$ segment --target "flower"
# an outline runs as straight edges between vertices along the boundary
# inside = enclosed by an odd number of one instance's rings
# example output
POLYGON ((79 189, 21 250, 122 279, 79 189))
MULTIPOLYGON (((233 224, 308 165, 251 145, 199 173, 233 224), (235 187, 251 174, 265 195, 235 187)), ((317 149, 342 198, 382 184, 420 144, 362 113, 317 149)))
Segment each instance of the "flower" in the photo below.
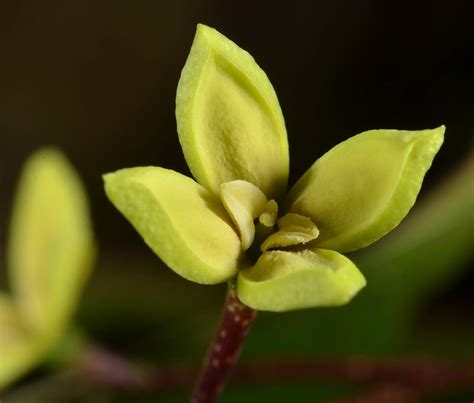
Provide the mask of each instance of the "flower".
POLYGON ((443 141, 444 127, 419 131, 373 130, 361 133, 339 144, 315 162, 286 194, 289 166, 288 142, 283 116, 274 90, 269 80, 250 55, 214 29, 198 24, 196 35, 178 85, 176 107, 178 135, 187 162, 196 181, 174 171, 156 167, 144 167, 125 169, 104 176, 106 193, 111 201, 132 224, 150 247, 168 266, 181 276, 198 283, 211 284, 236 279, 236 289, 240 300, 256 310, 280 311, 319 306, 339 305, 348 302, 365 284, 365 279, 353 262, 341 254, 367 246, 397 226, 414 204, 424 176, 443 141))

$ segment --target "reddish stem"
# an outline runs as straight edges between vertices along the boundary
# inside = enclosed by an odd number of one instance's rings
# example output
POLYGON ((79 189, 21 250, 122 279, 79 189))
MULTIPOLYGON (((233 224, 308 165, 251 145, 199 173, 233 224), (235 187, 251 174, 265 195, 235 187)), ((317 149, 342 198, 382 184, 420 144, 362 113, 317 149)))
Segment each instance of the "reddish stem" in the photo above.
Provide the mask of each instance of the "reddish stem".
POLYGON ((234 288, 229 287, 226 298, 221 319, 214 341, 211 345, 204 363, 203 369, 195 384, 192 396, 191 403, 211 403, 216 401, 239 357, 242 346, 246 336, 256 316, 257 311, 243 304, 238 298, 234 288))

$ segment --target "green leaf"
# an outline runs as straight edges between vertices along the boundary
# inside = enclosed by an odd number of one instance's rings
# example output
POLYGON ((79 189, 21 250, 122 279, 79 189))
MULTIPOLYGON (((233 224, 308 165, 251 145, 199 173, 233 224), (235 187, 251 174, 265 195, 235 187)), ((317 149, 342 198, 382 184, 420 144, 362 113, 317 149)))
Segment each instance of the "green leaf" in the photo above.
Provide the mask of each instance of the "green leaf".
POLYGON ((270 251, 264 252, 253 267, 243 270, 239 273, 237 288, 238 295, 242 302, 255 309, 269 311, 279 312, 305 308, 342 305, 350 301, 365 284, 365 279, 353 262, 335 251, 319 249, 305 249, 297 252, 281 251, 270 251))
POLYGON ((213 284, 227 281, 237 273, 242 257, 241 242, 222 204, 206 189, 191 179, 174 171, 156 167, 124 169, 104 176, 105 188, 108 197, 120 212, 129 220, 153 251, 175 272, 186 279, 203 284, 213 284))
POLYGON ((43 149, 33 154, 26 163, 19 183, 11 221, 10 238, 8 253, 14 297, 20 314, 30 330, 53 337, 59 336, 77 304, 80 292, 92 266, 95 250, 91 225, 86 197, 81 183, 73 168, 61 153, 54 149, 43 149))
POLYGON ((283 116, 274 90, 266 75, 256 63, 250 54, 240 48, 234 43, 212 28, 199 24, 190 53, 182 72, 177 91, 176 106, 176 115, 179 138, 187 162, 196 180, 217 196, 223 183, 241 179, 252 183, 261 189, 269 199, 276 199, 285 192, 289 169, 288 143, 283 116))
POLYGON ((442 143, 445 129, 442 125, 438 129, 417 131, 377 130, 367 131, 342 142, 316 161, 291 190, 287 203, 290 212, 297 213, 311 218, 320 230, 320 235, 313 245, 343 252, 351 251, 367 246, 381 237, 398 225, 414 204, 424 177, 442 143))

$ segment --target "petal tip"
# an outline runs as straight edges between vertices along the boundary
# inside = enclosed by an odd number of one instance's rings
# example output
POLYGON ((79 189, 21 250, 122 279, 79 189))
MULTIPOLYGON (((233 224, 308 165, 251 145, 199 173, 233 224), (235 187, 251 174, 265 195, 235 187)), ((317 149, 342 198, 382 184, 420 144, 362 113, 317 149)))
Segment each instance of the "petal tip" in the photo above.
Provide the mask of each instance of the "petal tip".
POLYGON ((439 145, 440 147, 442 143, 443 143, 446 130, 446 126, 444 125, 442 125, 438 127, 434 129, 433 128, 433 133, 436 138, 438 139, 439 145))
POLYGON ((207 25, 202 23, 198 23, 196 26, 196 35, 199 34, 205 34, 206 32, 210 32, 214 29, 207 25))

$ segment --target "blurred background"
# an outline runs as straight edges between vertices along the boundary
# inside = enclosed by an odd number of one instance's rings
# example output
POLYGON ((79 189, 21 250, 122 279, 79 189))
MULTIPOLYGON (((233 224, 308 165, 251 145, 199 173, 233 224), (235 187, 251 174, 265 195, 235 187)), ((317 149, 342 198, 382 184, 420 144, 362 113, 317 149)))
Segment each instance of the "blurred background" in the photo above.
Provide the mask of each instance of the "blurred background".
MULTIPOLYGON (((2 288, 5 284, 5 249, 9 212, 21 165, 27 156, 40 146, 55 144, 67 154, 82 177, 89 195, 100 251, 97 266, 88 285, 77 316, 78 323, 95 340, 140 362, 151 363, 199 363, 218 319, 225 286, 205 287, 186 282, 165 268, 105 197, 100 174, 125 167, 155 164, 189 174, 177 138, 174 111, 175 90, 199 21, 216 28, 254 56, 274 85, 285 116, 291 152, 291 179, 293 183, 316 159, 335 144, 361 131, 377 128, 422 129, 446 124, 446 141, 426 179, 419 202, 406 223, 379 245, 353 256, 370 283, 349 307, 282 314, 261 314, 244 349, 243 360, 258 358, 344 356, 393 357, 420 356, 474 359, 473 195, 472 166, 464 163, 473 152, 474 116, 474 49, 473 8, 470 1, 428 2, 356 1, 231 2, 217 1, 46 1, 20 0, 0 4, 0 255, 2 288)), ((184 401, 187 391, 150 396, 126 396, 103 389, 75 390, 54 386, 42 401, 39 392, 50 375, 46 369, 21 382, 12 392, 12 401, 117 402, 184 401)), ((305 383, 230 387, 221 401, 312 402, 349 395, 353 385, 305 383)), ((472 390, 431 401, 470 402, 474 395, 472 390)))

